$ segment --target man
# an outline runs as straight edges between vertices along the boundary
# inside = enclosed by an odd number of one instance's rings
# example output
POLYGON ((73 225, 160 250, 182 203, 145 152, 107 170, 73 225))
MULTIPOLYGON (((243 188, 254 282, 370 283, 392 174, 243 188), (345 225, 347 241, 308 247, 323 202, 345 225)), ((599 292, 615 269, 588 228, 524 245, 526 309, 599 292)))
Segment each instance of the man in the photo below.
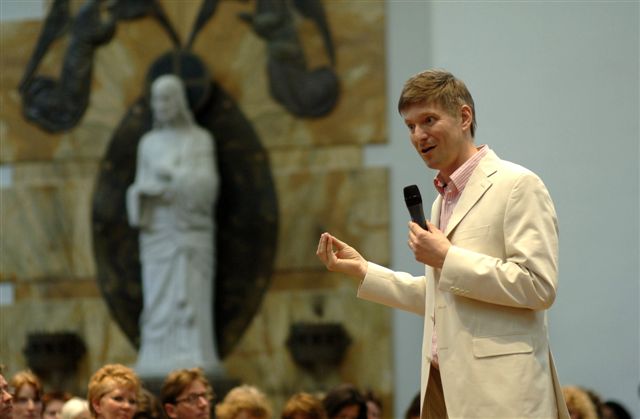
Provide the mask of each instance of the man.
POLYGON ((420 402, 422 418, 569 418, 549 348, 545 310, 550 307, 556 297, 558 238, 554 206, 542 181, 526 168, 502 160, 486 145, 475 147, 474 140, 476 124, 474 102, 464 83, 446 71, 428 70, 411 77, 405 84, 397 107, 409 130, 411 142, 428 167, 438 171, 434 183, 439 194, 433 205, 428 231, 410 221, 408 244, 416 259, 425 264, 425 275, 416 277, 402 272, 395 272, 364 259, 355 249, 327 233, 321 234, 317 254, 329 270, 346 274, 360 280, 358 297, 415 313, 424 317, 420 402))
POLYGON ((198 368, 175 370, 169 373, 162 386, 160 396, 161 402, 169 418, 174 419, 210 419, 211 402, 214 396, 211 386, 204 375, 202 370, 198 368))
POLYGON ((0 419, 9 419, 12 417, 12 413, 13 397, 10 391, 8 383, 3 375, 3 368, 0 364, 0 419))

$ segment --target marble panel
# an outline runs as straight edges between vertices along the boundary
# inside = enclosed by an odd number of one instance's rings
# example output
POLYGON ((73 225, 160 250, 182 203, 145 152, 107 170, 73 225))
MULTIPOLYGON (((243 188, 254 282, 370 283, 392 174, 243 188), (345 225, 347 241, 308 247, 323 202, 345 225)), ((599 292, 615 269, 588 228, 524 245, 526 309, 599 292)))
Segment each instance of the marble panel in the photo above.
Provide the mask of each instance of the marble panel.
POLYGON ((319 262, 315 256, 318 238, 322 232, 328 231, 357 248, 364 257, 384 264, 388 263, 389 246, 388 172, 383 168, 354 169, 348 170, 318 171, 306 170, 280 176, 277 172, 275 176, 280 208, 280 223, 278 249, 276 256, 276 270, 307 269, 318 268, 319 262))

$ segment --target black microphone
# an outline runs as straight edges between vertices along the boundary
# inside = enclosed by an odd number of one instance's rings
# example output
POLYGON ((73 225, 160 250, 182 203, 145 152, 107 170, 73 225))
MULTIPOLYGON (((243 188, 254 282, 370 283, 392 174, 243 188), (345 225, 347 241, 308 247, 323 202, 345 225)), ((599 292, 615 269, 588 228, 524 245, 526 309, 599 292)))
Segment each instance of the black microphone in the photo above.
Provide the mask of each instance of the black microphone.
POLYGON ((404 188, 404 198, 411 217, 411 220, 423 228, 423 229, 428 230, 424 216, 422 204, 422 200, 420 192, 417 185, 409 185, 404 188))

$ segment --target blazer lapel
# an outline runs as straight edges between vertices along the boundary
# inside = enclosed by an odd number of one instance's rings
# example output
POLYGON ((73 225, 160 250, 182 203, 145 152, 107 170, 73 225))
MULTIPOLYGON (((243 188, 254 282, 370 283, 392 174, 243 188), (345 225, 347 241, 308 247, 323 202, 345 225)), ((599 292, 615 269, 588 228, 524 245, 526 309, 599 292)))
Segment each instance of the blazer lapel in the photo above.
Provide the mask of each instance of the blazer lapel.
POLYGON ((455 207, 444 233, 448 237, 458 224, 481 198, 484 194, 492 185, 490 178, 497 170, 497 164, 500 160, 493 151, 489 150, 488 154, 482 159, 468 181, 455 207))

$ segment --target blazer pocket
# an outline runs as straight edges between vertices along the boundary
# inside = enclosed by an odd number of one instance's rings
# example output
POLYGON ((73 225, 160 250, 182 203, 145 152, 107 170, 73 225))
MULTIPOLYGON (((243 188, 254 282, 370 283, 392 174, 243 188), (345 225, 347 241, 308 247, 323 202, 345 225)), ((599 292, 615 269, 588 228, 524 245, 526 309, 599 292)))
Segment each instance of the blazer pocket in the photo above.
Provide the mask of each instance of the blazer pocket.
POLYGON ((454 234, 452 238, 454 240, 464 240, 479 237, 486 237, 488 234, 490 228, 489 224, 484 226, 471 228, 461 230, 457 230, 454 234))
POLYGON ((528 335, 511 335, 509 336, 498 336, 477 338, 473 338, 472 343, 473 349, 473 353, 476 358, 482 358, 505 355, 516 354, 523 354, 533 352, 532 338, 528 335))

